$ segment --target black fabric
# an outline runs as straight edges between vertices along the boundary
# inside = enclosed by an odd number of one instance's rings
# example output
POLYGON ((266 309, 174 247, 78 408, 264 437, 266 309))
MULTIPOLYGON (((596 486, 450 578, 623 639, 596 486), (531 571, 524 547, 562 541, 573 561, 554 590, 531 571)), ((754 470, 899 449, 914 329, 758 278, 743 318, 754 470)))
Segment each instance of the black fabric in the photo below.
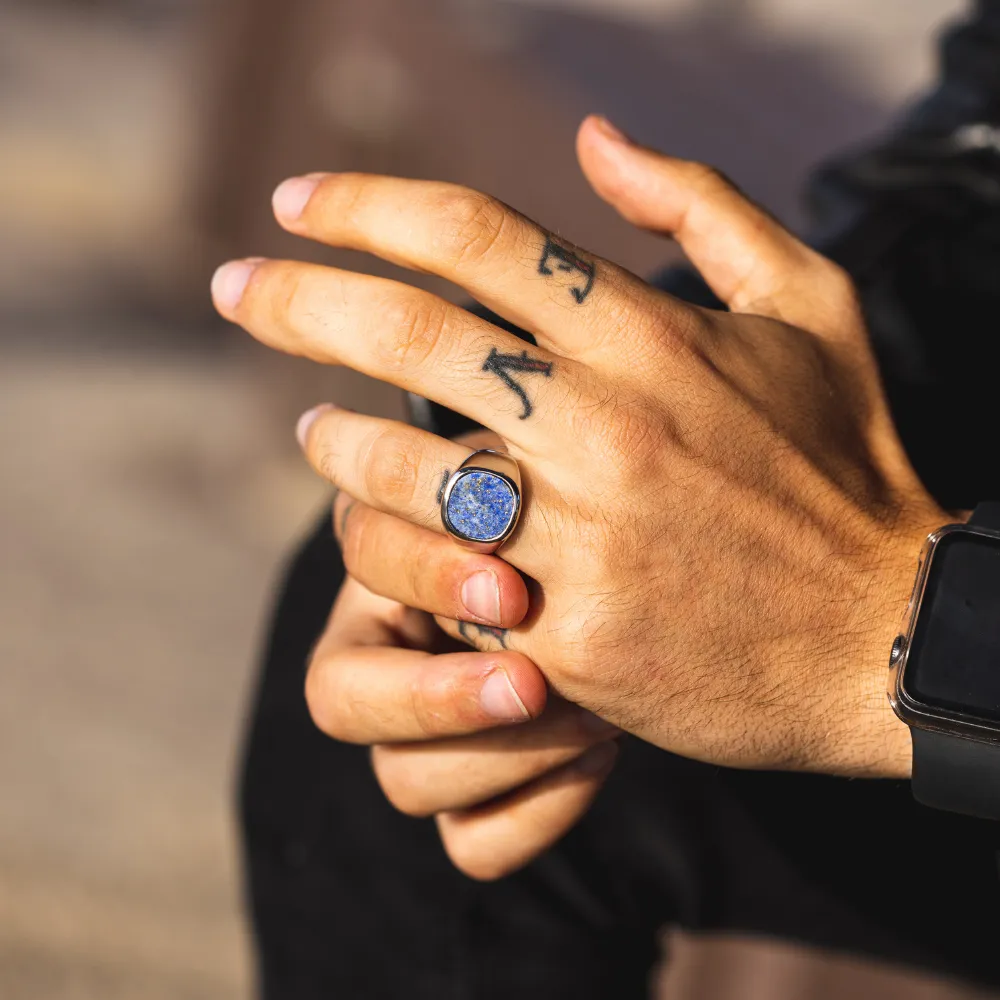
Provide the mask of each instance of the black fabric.
POLYGON ((983 498, 1000 496, 1000 464, 985 459, 984 444, 997 420, 996 375, 1000 352, 997 322, 1000 264, 1000 0, 983 0, 971 5, 970 17, 946 33, 941 46, 941 83, 912 109, 886 137, 834 159, 814 173, 807 190, 814 223, 811 241, 849 271, 859 287, 893 412, 904 433, 909 453, 929 489, 950 509, 970 509, 983 498))
POLYGON ((262 995, 271 998, 522 998, 542 1000, 643 997, 660 930, 675 923, 696 931, 736 931, 799 941, 1000 984, 995 945, 1000 933, 1000 882, 997 871, 1000 826, 930 810, 913 801, 908 783, 732 771, 687 761, 635 740, 625 740, 619 764, 591 812, 557 847, 516 875, 492 884, 475 884, 449 866, 432 822, 407 818, 391 809, 375 783, 365 749, 332 742, 310 725, 302 698, 303 662, 328 613, 343 572, 326 516, 293 563, 269 649, 243 781, 242 811, 249 885, 259 952, 262 995))
MULTIPOLYGON (((660 929, 677 924, 698 931, 735 931, 805 942, 1000 985, 1000 881, 997 867, 1000 825, 928 809, 914 801, 908 783, 733 771, 696 764, 627 738, 617 768, 591 811, 563 841, 520 873, 491 884, 475 884, 449 866, 431 822, 404 818, 386 803, 370 771, 367 751, 323 738, 308 719, 302 692, 305 662, 343 577, 327 515, 291 563, 272 628, 253 712, 240 786, 248 890, 258 947, 261 993, 268 1000, 398 1000, 489 1000, 514 996, 527 1000, 644 998, 660 929)), ((816 241, 857 278, 888 392, 906 447, 926 484, 946 507, 972 507, 981 497, 1000 496, 1000 463, 994 462, 997 396, 1000 250, 1000 157, 986 148, 971 150, 955 136, 964 122, 1000 123, 1000 0, 975 4, 970 20, 949 34, 943 48, 942 83, 887 140, 839 159, 820 172, 810 190, 818 221, 816 241)), ((672 292, 710 306, 713 298, 695 276, 675 272, 660 279, 672 292)), ((451 435, 465 424, 439 407, 422 407, 421 421, 451 435)))

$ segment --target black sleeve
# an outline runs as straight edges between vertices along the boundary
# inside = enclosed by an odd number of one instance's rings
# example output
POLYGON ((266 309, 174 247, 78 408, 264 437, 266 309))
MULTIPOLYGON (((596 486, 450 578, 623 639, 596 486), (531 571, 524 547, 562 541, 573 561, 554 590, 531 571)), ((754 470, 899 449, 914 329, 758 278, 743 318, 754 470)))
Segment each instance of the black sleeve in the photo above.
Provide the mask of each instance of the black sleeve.
POLYGON ((912 461, 932 493, 948 508, 971 508, 982 498, 1000 496, 1000 467, 988 459, 1000 414, 996 406, 1000 335, 996 319, 1000 306, 1000 0, 979 0, 964 21, 941 36, 939 82, 880 140, 835 159, 817 170, 807 190, 815 224, 810 241, 847 269, 858 285, 893 412, 912 461))

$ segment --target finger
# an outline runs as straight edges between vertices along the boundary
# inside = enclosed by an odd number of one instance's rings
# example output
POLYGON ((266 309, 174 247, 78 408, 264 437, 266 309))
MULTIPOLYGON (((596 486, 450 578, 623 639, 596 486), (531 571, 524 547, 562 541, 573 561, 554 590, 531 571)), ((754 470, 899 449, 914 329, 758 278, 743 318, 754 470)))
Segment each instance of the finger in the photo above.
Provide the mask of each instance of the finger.
POLYGON ((411 650, 434 651, 440 644, 441 632, 430 615, 373 593, 356 580, 346 577, 332 609, 321 641, 327 653, 358 646, 401 647, 411 650))
POLYGON ((334 506, 334 523, 348 573, 371 591, 409 607, 432 613, 479 622, 484 625, 508 628, 520 623, 528 609, 527 589, 521 576, 506 560, 465 550, 446 537, 374 509, 342 493, 334 506))
POLYGON ((624 309, 653 295, 647 285, 624 269, 582 251, 492 197, 461 186, 354 173, 318 174, 286 180, 275 192, 273 203, 277 220, 289 231, 335 246, 363 250, 402 266, 439 275, 467 289, 475 298, 515 324, 533 333, 540 344, 573 356, 606 332, 608 313, 621 316, 624 309))
POLYGON ((498 627, 461 619, 454 619, 436 615, 433 620, 442 632, 461 643, 483 652, 513 649, 530 656, 532 652, 529 627, 498 627))
POLYGON ((542 714, 546 698, 546 683, 535 665, 523 655, 505 650, 494 653, 463 652, 435 655, 419 650, 400 648, 399 644, 343 646, 342 629, 323 636, 312 656, 306 679, 306 699, 315 724, 326 734, 348 742, 369 743, 422 740, 473 733, 499 725, 525 722, 542 714))
MULTIPOLYGON (((307 457, 315 470, 360 503, 444 535, 440 504, 448 478, 472 453, 470 449, 419 429, 394 421, 355 413, 326 404, 303 416, 297 431, 307 457)), ((533 527, 542 514, 542 506, 550 506, 545 484, 522 468, 522 520, 504 547, 504 559, 530 573, 552 561, 537 549, 538 537, 533 527)), ((352 510, 345 499, 341 507, 336 529, 348 535, 345 518, 352 510)), ((450 538, 446 538, 453 547, 459 548, 450 538)), ((408 555, 407 565, 415 565, 408 555)))
POLYGON ((539 719, 517 727, 505 727, 469 737, 423 743, 374 746, 372 755, 375 772, 383 791, 397 809, 414 816, 427 816, 441 811, 471 808, 528 783, 580 757, 587 749, 618 734, 618 730, 595 715, 556 698, 539 719))
POLYGON ((443 843, 453 863, 470 877, 484 881, 497 879, 522 867, 555 843, 571 829, 587 811, 612 768, 617 754, 617 746, 612 740, 598 744, 574 762, 509 795, 476 809, 438 814, 437 821, 443 843))
POLYGON ((605 120, 593 115, 583 122, 576 141, 582 169, 597 193, 629 221, 641 227, 673 235, 711 288, 732 310, 770 316, 814 331, 834 334, 842 328, 843 296, 852 296, 850 281, 840 268, 804 244, 764 210, 752 202, 719 173, 703 164, 669 157, 631 142, 605 120))
POLYGON ((455 440, 460 444, 467 446, 471 450, 479 450, 483 449, 502 450, 504 445, 503 441, 499 436, 484 428, 478 428, 459 435, 455 440))
POLYGON ((539 347, 528 346, 517 337, 432 294, 394 281, 295 261, 232 261, 218 269, 212 281, 213 300, 220 313, 272 348, 327 364, 340 364, 431 399, 494 430, 511 442, 542 444, 561 439, 554 429, 566 423, 584 375, 580 367, 539 347))

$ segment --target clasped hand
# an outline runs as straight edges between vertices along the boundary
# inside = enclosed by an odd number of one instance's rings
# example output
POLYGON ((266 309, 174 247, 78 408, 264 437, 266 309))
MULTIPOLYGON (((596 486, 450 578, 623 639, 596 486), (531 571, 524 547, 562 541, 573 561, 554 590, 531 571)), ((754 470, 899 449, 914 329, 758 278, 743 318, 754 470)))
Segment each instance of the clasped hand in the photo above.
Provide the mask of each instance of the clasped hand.
POLYGON ((581 165, 595 190, 633 224, 673 236, 729 311, 700 309, 658 291, 624 269, 572 246, 495 199, 458 186, 362 175, 316 175, 287 182, 275 194, 276 217, 291 232, 442 276, 535 337, 536 347, 433 295, 394 281, 296 262, 249 260, 224 266, 212 284, 218 309, 264 343, 327 364, 345 365, 430 398, 477 421, 521 464, 525 507, 516 532, 495 557, 467 552, 442 533, 438 500, 443 481, 481 441, 448 441, 412 427, 327 406, 309 412, 299 426, 310 463, 340 489, 334 520, 350 576, 310 665, 306 694, 316 723, 337 738, 376 745, 375 768, 392 801, 411 813, 436 814, 452 858, 473 875, 491 878, 523 863, 575 822, 612 766, 618 729, 677 753, 727 766, 902 777, 909 772, 909 736, 887 705, 884 687, 888 650, 906 601, 922 537, 947 519, 918 482, 894 430, 851 281, 838 267, 809 249, 711 169, 637 148, 600 119, 588 119, 577 138, 581 165))

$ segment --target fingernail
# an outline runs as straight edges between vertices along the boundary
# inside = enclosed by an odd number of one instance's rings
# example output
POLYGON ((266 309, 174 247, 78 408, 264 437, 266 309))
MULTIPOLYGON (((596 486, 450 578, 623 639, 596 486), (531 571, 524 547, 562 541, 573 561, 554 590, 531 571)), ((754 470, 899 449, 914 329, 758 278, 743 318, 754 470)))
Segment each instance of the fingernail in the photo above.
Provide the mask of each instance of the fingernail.
POLYGON ((239 305, 246 287, 261 258, 227 262, 215 271, 211 284, 211 294, 217 306, 223 311, 231 312, 239 305))
POLYGON ((464 581, 461 588, 461 599, 465 608, 471 615, 489 623, 499 626, 501 622, 500 594, 498 582, 494 573, 484 570, 475 573, 464 581))
POLYGON ((480 691, 480 704, 485 713, 494 718, 511 722, 527 720, 530 716, 523 703, 517 694, 505 670, 497 667, 489 675, 480 691))
POLYGON ((330 410, 336 409, 335 405, 330 403, 323 403, 307 411, 300 416, 296 426, 296 436, 300 447, 305 448, 309 430, 321 414, 330 410))
POLYGON ((272 205, 274 213, 279 220, 286 222, 293 222, 300 218, 311 197, 319 183, 319 178, 295 177, 284 181, 275 190, 272 197, 272 205))
POLYGON ((591 748, 578 758, 573 766, 577 772, 589 776, 598 776, 610 770, 618 754, 618 745, 612 741, 608 741, 591 748))
POLYGON ((630 144, 631 142, 625 134, 613 124, 610 120, 603 116, 596 116, 595 123, 600 131, 610 140, 623 143, 630 144))
POLYGON ((584 710, 581 713, 581 718, 580 723, 581 727, 586 734, 592 736, 601 736, 607 738, 620 734, 621 730, 616 726, 591 712, 584 710))

